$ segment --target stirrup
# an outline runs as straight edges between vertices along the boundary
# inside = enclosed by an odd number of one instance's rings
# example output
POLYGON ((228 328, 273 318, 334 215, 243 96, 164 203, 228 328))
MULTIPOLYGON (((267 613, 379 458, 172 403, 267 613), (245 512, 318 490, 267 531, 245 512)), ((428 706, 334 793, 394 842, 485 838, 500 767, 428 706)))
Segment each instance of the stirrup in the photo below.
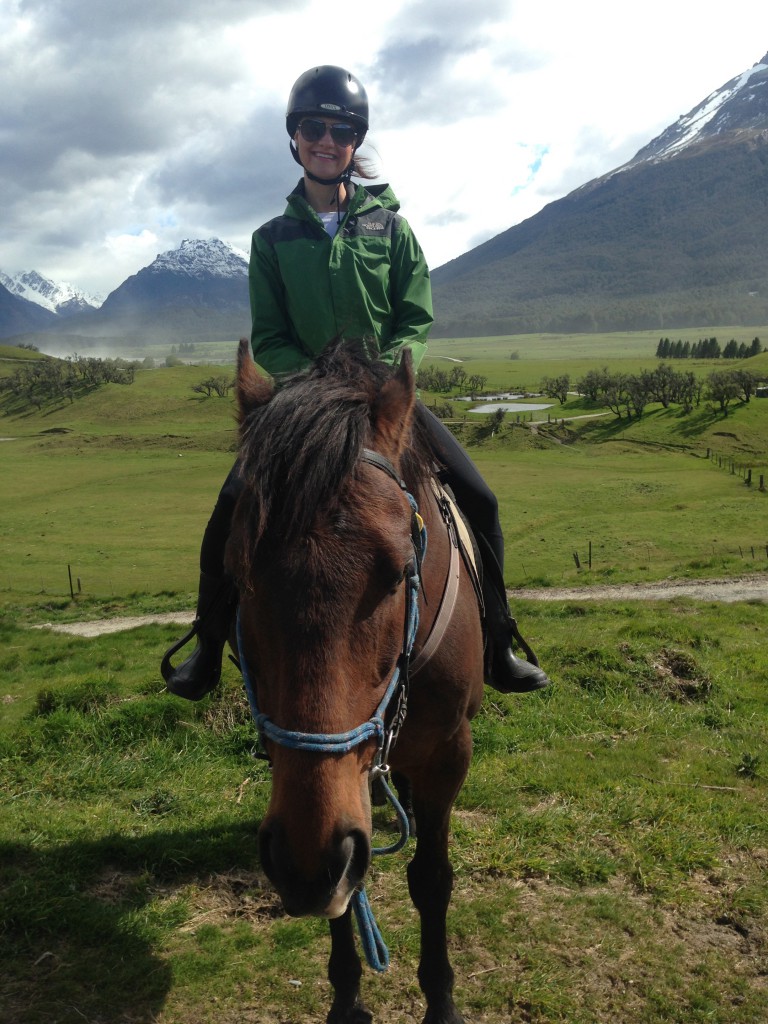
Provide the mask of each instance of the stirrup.
POLYGON ((540 666, 539 661, 534 651, 520 633, 516 619, 510 615, 509 618, 510 631, 513 638, 525 654, 528 662, 539 668, 540 666))
POLYGON ((171 658, 192 639, 199 634, 201 619, 195 618, 189 631, 179 640, 174 643, 165 653, 162 659, 160 668, 162 677, 167 684, 175 669, 171 662, 171 658))

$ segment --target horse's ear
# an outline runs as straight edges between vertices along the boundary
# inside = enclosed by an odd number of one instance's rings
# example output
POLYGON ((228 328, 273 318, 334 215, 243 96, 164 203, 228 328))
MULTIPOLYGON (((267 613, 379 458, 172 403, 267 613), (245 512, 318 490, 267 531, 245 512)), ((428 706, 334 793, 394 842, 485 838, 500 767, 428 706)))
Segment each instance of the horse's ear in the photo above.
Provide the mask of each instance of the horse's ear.
POLYGON ((402 350, 400 362, 392 378, 385 383, 377 396, 373 406, 373 422, 377 448, 392 459, 396 459, 401 453, 409 439, 411 421, 415 404, 415 384, 411 352, 407 348, 402 350))
POLYGON ((237 370, 236 391, 239 407, 241 423, 251 410, 265 404, 271 399, 274 389, 273 383, 257 371, 251 355, 250 342, 248 338, 242 337, 239 342, 237 360, 237 370))

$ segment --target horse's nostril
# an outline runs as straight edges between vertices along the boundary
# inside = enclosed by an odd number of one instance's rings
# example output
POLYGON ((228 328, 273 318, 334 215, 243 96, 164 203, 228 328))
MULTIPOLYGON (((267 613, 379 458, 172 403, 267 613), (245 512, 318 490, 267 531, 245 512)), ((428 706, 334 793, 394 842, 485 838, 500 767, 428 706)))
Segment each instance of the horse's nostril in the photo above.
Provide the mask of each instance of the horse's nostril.
POLYGON ((348 834, 344 842, 345 845, 349 845, 349 857, 346 875, 354 887, 363 880, 370 866, 371 852, 371 845, 368 837, 362 830, 353 829, 348 834))

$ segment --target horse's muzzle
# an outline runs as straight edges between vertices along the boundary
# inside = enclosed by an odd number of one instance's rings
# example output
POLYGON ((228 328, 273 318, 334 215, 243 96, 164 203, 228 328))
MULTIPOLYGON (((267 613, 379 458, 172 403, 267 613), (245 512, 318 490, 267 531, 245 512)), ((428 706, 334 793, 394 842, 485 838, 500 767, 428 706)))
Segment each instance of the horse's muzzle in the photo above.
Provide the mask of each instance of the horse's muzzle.
MULTIPOLYGON (((288 841, 285 829, 277 818, 267 818, 258 832, 259 854, 263 870, 280 895, 286 913, 292 916, 316 916, 335 918, 343 914, 355 889, 363 880, 370 865, 371 845, 369 837, 359 828, 340 830, 328 848, 317 851, 310 878, 296 866, 297 858, 288 841)), ((306 851, 303 851, 302 862, 307 860, 306 851)), ((311 835, 306 838, 311 844, 311 835)))

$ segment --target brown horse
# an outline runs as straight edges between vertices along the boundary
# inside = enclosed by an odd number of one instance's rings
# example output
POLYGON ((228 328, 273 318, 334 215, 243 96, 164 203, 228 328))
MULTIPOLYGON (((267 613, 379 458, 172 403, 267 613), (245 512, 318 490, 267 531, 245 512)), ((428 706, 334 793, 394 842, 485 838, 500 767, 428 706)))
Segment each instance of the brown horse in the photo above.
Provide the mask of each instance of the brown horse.
POLYGON ((478 602, 466 568, 450 556, 453 541, 429 483, 430 457, 414 435, 415 387, 410 355, 405 353, 396 372, 366 360, 345 346, 334 346, 307 372, 276 390, 255 370, 246 341, 240 342, 237 387, 241 425, 240 466, 244 487, 236 512, 226 560, 240 590, 240 649, 262 738, 273 767, 272 798, 258 834, 261 863, 290 915, 312 914, 329 918, 332 943, 328 974, 335 996, 327 1021, 333 1024, 365 1024, 373 1019, 359 999, 361 963, 355 948, 350 904, 359 893, 371 859, 370 777, 391 769, 408 782, 417 832, 416 853, 408 867, 409 892, 421 918, 421 952, 418 977, 428 1005, 423 1024, 462 1024, 452 997, 453 973, 447 955, 446 920, 453 875, 447 852, 451 808, 468 771, 472 747, 470 724, 483 693, 483 640, 478 602), (451 570, 459 578, 451 615, 432 657, 409 676, 410 646, 415 660, 431 634, 451 570), (422 523, 430 541, 422 564, 422 523))

